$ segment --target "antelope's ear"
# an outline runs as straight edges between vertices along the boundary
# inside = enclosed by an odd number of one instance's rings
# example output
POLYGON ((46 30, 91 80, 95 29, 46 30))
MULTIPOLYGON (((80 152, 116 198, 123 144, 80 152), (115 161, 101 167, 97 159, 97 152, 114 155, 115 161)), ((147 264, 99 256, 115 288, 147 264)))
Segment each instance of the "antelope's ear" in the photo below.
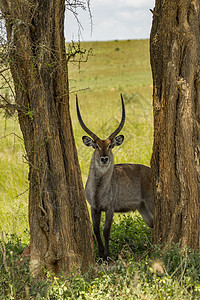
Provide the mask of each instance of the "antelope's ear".
POLYGON ((83 136, 82 139, 84 144, 89 147, 90 146, 92 146, 94 149, 94 142, 91 138, 87 136, 83 136))
POLYGON ((112 142, 112 148, 116 147, 114 146, 119 146, 123 143, 124 139, 124 136, 122 135, 118 135, 120 136, 115 137, 113 141, 112 142))

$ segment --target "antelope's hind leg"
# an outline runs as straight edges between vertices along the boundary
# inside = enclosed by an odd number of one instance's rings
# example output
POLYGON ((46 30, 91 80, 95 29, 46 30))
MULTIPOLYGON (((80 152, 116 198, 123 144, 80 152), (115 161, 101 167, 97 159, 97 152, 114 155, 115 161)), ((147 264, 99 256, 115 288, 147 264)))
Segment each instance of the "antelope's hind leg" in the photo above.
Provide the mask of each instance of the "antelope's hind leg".
POLYGON ((150 228, 153 228, 153 214, 150 209, 149 209, 145 203, 146 202, 142 202, 137 210, 138 210, 141 215, 143 219, 147 224, 150 228))

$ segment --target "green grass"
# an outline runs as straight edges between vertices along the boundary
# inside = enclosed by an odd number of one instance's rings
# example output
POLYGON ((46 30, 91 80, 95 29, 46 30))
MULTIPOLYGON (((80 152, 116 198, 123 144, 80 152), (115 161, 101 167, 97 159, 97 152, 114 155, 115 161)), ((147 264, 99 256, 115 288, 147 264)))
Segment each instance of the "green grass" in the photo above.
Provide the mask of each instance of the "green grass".
MULTIPOLYGON (((26 245, 22 243, 21 239, 14 235, 5 237, 5 242, 0 242, 0 258, 1 263, 0 270, 0 299, 60 299, 92 299, 156 299, 160 300, 169 299, 179 300, 186 299, 200 299, 200 254, 188 249, 180 250, 178 245, 173 245, 164 251, 161 251, 158 247, 154 250, 148 240, 149 234, 143 228, 144 224, 137 220, 128 216, 124 216, 119 224, 115 222, 113 224, 113 234, 112 238, 116 240, 119 259, 115 262, 101 265, 96 264, 85 274, 80 274, 78 270, 74 269, 68 276, 64 275, 56 276, 47 271, 46 278, 41 279, 35 278, 30 276, 29 267, 29 260, 20 258, 19 255, 26 245), (134 242, 129 241, 121 248, 124 235, 127 230, 131 238, 136 241, 134 247, 134 242), (155 251, 150 257, 151 250, 155 251), (130 228, 138 228, 135 231, 130 228)), ((112 251, 116 250, 111 243, 112 251)))
MULTIPOLYGON (((26 191, 28 187, 28 167, 23 157, 25 153, 20 131, 17 121, 13 119, 4 120, 0 114, 0 231, 4 232, 4 242, 0 239, 0 299, 162 299, 200 299, 200 254, 189 250, 181 251, 177 245, 173 245, 164 252, 158 248, 154 249, 151 244, 151 231, 137 214, 117 214, 112 225, 110 240, 110 250, 113 261, 110 265, 100 265, 96 263, 87 274, 82 275, 76 270, 67 276, 56 277, 48 272, 45 279, 39 280, 31 277, 29 270, 29 261, 22 262, 19 255, 28 244, 28 195, 26 191)), ((75 106, 75 93, 78 93, 80 107, 83 119, 90 129, 102 138, 106 138, 118 125, 121 115, 120 92, 124 96, 126 111, 126 121, 122 132, 125 137, 124 144, 114 149, 115 163, 131 162, 149 165, 152 151, 153 134, 152 117, 152 81, 149 60, 149 40, 123 41, 84 43, 81 47, 89 49, 93 46, 93 55, 89 57, 87 63, 82 63, 80 70, 77 63, 70 63, 69 68, 70 87, 71 95, 70 100, 71 114, 84 184, 86 181, 91 157, 93 151, 83 145, 81 137, 85 134, 77 121, 75 106)), ((98 259, 98 249, 94 240, 96 261, 98 259)))
MULTIPOLYGON (((121 116, 121 111, 120 92, 124 97, 126 109, 126 121, 122 132, 126 138, 122 146, 114 148, 115 163, 128 162, 141 163, 149 165, 151 155, 153 131, 152 126, 152 108, 151 104, 152 84, 150 67, 149 62, 149 40, 143 40, 139 41, 123 41, 83 43, 82 47, 88 49, 93 48, 92 55, 90 55, 87 62, 81 64, 81 68, 79 68, 79 64, 71 62, 69 65, 69 76, 71 97, 70 98, 71 114, 74 130, 74 134, 77 145, 83 180, 84 184, 87 178, 92 151, 93 150, 84 146, 81 138, 84 133, 77 120, 75 108, 75 98, 74 91, 78 91, 81 113, 86 124, 97 134, 103 138, 108 137, 113 130, 117 127, 121 116)), ((22 136, 16 118, 6 120, 0 114, 0 166, 1 170, 0 175, 0 230, 9 233, 16 233, 23 238, 23 233, 28 227, 28 194, 26 191, 28 187, 27 176, 28 178, 28 166, 23 156, 25 153, 23 143, 18 136, 22 136)))
POLYGON ((22 139, 18 124, 15 120, 6 120, 1 117, 0 122, 0 183, 0 230, 9 233, 17 233, 20 237, 25 237, 24 231, 28 228, 28 182, 28 170, 27 166, 24 162, 23 156, 25 153, 22 139))
POLYGON ((114 149, 115 163, 131 162, 149 165, 152 151, 153 134, 152 117, 152 80, 149 59, 149 40, 143 40, 131 41, 123 41, 101 42, 82 44, 87 49, 93 48, 93 55, 89 56, 88 62, 82 64, 79 70, 79 65, 72 62, 69 65, 69 73, 71 97, 70 101, 72 118, 74 127, 74 131, 84 182, 86 181, 92 150, 85 147, 82 143, 81 137, 85 134, 78 123, 76 116, 75 105, 75 97, 74 92, 78 94, 81 112, 83 118, 88 127, 103 139, 108 137, 113 130, 118 126, 121 116, 121 111, 120 92, 124 96, 126 111, 126 120, 125 125, 122 131, 125 137, 125 141, 121 146, 114 149))

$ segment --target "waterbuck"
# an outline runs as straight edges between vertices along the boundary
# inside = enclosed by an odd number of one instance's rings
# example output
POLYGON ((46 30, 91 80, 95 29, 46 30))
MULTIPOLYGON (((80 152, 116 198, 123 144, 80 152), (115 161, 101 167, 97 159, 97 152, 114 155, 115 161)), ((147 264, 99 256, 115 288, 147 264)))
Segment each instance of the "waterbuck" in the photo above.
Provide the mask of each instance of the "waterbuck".
POLYGON ((117 128, 107 139, 103 140, 101 139, 86 126, 83 121, 80 113, 77 95, 76 99, 77 116, 80 124, 83 129, 90 137, 86 136, 82 137, 83 143, 87 146, 91 146, 94 150, 90 165, 89 174, 86 185, 85 190, 87 200, 91 206, 91 212, 94 232, 97 239, 100 257, 104 260, 107 260, 109 256, 109 236, 114 212, 125 212, 138 210, 147 224, 152 228, 153 226, 153 198, 152 193, 150 168, 146 166, 138 164, 114 164, 114 160, 112 150, 115 146, 120 146, 123 142, 125 136, 117 134, 123 129, 125 121, 125 109, 122 95, 121 94, 122 112, 122 116, 120 124, 117 128), (100 233, 100 226, 101 212, 104 211, 106 215, 103 234, 105 242, 105 248, 103 244, 100 233))

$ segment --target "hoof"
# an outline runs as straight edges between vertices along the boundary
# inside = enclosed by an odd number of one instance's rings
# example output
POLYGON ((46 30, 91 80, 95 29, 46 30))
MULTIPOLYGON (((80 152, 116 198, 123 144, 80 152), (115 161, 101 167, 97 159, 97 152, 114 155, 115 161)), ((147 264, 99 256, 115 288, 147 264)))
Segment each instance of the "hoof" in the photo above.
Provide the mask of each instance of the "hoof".
POLYGON ((98 261, 99 264, 110 264, 111 262, 115 262, 108 256, 103 256, 105 257, 101 257, 98 261))

